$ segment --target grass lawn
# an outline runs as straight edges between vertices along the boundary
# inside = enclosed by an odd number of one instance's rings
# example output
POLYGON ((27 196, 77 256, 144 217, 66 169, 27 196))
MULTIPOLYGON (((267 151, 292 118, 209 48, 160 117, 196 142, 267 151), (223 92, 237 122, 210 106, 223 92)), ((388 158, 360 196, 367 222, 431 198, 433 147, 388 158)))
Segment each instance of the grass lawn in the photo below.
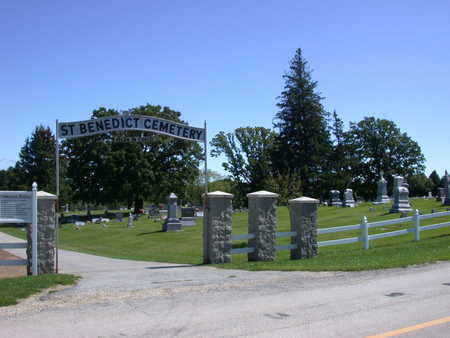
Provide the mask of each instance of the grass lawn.
POLYGON ((75 284, 79 278, 78 276, 63 274, 47 274, 43 275, 0 279, 0 306, 5 306, 17 304, 18 299, 26 298, 45 289, 58 285, 68 285, 75 284))
MULTIPOLYGON (((196 264, 202 264, 202 219, 197 219, 197 226, 184 228, 184 231, 177 233, 161 233, 161 222, 149 220, 143 215, 131 230, 126 227, 127 219, 123 222, 111 221, 106 229, 97 224, 89 224, 76 231, 72 224, 65 224, 60 231, 60 248, 110 257, 139 260, 196 264)), ((223 268, 235 268, 253 270, 307 270, 311 271, 328 270, 359 270, 398 267, 450 259, 450 227, 440 229, 421 232, 421 241, 413 242, 413 234, 371 241, 371 250, 362 250, 362 243, 319 248, 319 256, 308 260, 289 260, 289 251, 279 251, 276 262, 247 262, 246 254, 233 255, 233 262, 229 264, 217 265, 223 268)), ((399 214, 388 214, 390 205, 374 206, 370 203, 364 203, 355 208, 318 207, 318 227, 322 228, 346 225, 359 224, 363 216, 367 216, 369 222, 397 218, 399 214), (373 212, 368 210, 374 208, 373 212)), ((433 199, 411 199, 411 205, 425 214, 430 213, 432 208, 438 211, 445 211, 441 204, 433 199)), ((233 234, 247 233, 247 213, 235 213, 233 217, 233 234)), ((289 216, 287 207, 278 207, 278 231, 289 231, 289 216)), ((319 235, 319 241, 341 238, 359 236, 359 231, 349 231, 336 234, 319 235)), ((369 234, 411 227, 411 223, 389 226, 369 230, 369 234)), ((15 227, 2 226, 0 230, 23 239, 26 234, 15 227)), ((421 224, 424 225, 449 221, 450 217, 426 220, 421 224)), ((278 244, 288 244, 289 238, 281 238, 278 244)), ((237 247, 245 246, 246 242, 232 242, 237 247)))

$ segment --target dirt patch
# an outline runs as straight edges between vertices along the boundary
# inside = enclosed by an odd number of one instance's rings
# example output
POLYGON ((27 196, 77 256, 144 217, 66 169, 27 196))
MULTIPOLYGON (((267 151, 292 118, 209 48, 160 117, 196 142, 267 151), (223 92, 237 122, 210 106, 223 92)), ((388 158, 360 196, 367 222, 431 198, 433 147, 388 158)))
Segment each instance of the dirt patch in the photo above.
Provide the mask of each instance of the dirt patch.
MULTIPOLYGON (((24 265, 20 265, 22 266, 0 266, 0 278, 18 277, 27 275, 26 270, 26 266, 24 265)), ((21 259, 21 258, 11 254, 9 252, 2 250, 0 250, 0 260, 14 260, 21 259)))

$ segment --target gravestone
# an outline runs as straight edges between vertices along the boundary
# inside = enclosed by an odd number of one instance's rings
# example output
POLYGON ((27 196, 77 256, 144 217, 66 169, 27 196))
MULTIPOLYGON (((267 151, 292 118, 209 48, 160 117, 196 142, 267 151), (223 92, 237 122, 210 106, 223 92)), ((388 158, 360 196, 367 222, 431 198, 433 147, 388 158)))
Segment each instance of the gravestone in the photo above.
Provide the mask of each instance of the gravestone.
POLYGON ((439 187, 438 190, 438 194, 436 198, 437 201, 443 202, 445 199, 445 189, 441 187, 439 187))
POLYGON ((346 189, 344 193, 344 207, 355 207, 355 202, 353 194, 353 190, 351 189, 346 189))
POLYGON ((177 218, 176 214, 177 210, 177 203, 178 197, 173 193, 171 193, 168 197, 168 215, 166 220, 163 224, 162 231, 167 232, 183 231, 182 230, 182 226, 181 221, 177 218))
POLYGON ((387 194, 387 182, 384 178, 383 176, 383 172, 381 172, 380 175, 381 176, 379 181, 377 183, 377 197, 375 202, 373 203, 376 204, 382 204, 390 202, 390 200, 387 194))
POLYGON ((330 202, 331 206, 342 206, 342 202, 340 198, 340 191, 338 190, 331 190, 330 193, 330 202))
POLYGON ((444 194, 443 205, 445 206, 449 206, 450 204, 450 178, 448 174, 447 170, 445 171, 444 180, 444 194))
POLYGON ((399 213, 408 212, 412 211, 409 201, 409 194, 408 185, 401 176, 395 176, 394 181, 395 189, 393 194, 394 198, 393 204, 390 213, 399 213))
POLYGON ((195 208, 191 207, 184 207, 186 208, 181 208, 181 220, 182 226, 195 226, 196 224, 196 217, 195 208))
POLYGON ((116 215, 115 215, 118 222, 123 222, 123 213, 116 213, 116 215))
POLYGON ((132 214, 133 213, 129 213, 128 221, 127 226, 128 228, 132 228, 133 226, 133 222, 134 218, 132 214))

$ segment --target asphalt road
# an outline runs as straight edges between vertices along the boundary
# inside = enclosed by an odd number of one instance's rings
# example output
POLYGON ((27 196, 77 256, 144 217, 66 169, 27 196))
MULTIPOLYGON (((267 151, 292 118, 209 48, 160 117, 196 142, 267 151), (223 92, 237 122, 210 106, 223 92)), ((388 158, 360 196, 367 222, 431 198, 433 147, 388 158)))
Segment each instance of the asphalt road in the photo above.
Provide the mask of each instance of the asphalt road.
MULTIPOLYGON (((78 285, 56 292, 37 296, 22 302, 17 306, 0 308, 0 337, 243 337, 364 337, 400 329, 401 337, 450 337, 450 261, 406 268, 361 272, 253 272, 217 269, 209 267, 119 260, 60 250, 61 272, 78 274, 84 277, 78 285)), ((0 233, 0 242, 18 241, 0 233)), ((17 255, 19 250, 10 250, 17 255)))

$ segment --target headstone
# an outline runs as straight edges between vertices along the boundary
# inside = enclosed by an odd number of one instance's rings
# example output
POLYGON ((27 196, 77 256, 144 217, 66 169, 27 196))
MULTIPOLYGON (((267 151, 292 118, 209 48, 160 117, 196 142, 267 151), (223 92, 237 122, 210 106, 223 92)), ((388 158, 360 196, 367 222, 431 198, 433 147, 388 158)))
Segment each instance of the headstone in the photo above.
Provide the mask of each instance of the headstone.
POLYGON ((390 200, 387 194, 387 182, 384 178, 383 176, 383 172, 381 170, 380 176, 381 176, 379 181, 377 183, 377 197, 375 202, 373 203, 376 204, 382 204, 390 202, 390 200))
POLYGON ((132 228, 133 226, 133 222, 134 218, 132 214, 133 213, 129 213, 129 215, 127 225, 128 228, 132 228))
POLYGON ((450 178, 448 174, 447 170, 445 171, 444 180, 444 192, 445 196, 443 201, 443 205, 445 206, 449 206, 450 204, 450 178))
POLYGON ((346 189, 344 192, 344 207, 355 207, 355 202, 353 194, 353 190, 351 189, 346 189))
POLYGON ((338 190, 331 190, 330 193, 330 202, 331 206, 342 206, 342 202, 340 196, 340 191, 338 190))
POLYGON ((171 232, 182 231, 182 226, 181 221, 177 218, 176 214, 177 210, 177 203, 178 197, 173 193, 171 193, 168 197, 168 215, 166 220, 163 224, 163 226, 162 230, 165 232, 171 232))
POLYGON ((195 208, 191 207, 184 207, 186 208, 181 208, 181 220, 182 226, 195 226, 196 224, 196 217, 195 208))
POLYGON ((441 187, 439 187, 438 190, 438 194, 436 198, 437 201, 444 202, 445 198, 445 189, 441 187))
POLYGON ((427 198, 430 198, 428 199, 433 198, 432 192, 430 191, 429 190, 427 198))
POLYGON ((408 185, 401 176, 396 176, 394 179, 394 183, 396 188, 393 193, 394 199, 392 207, 389 213, 397 213, 408 212, 412 211, 409 201, 409 194, 408 185))
POLYGON ((116 218, 118 222, 123 222, 123 213, 116 213, 116 218))

